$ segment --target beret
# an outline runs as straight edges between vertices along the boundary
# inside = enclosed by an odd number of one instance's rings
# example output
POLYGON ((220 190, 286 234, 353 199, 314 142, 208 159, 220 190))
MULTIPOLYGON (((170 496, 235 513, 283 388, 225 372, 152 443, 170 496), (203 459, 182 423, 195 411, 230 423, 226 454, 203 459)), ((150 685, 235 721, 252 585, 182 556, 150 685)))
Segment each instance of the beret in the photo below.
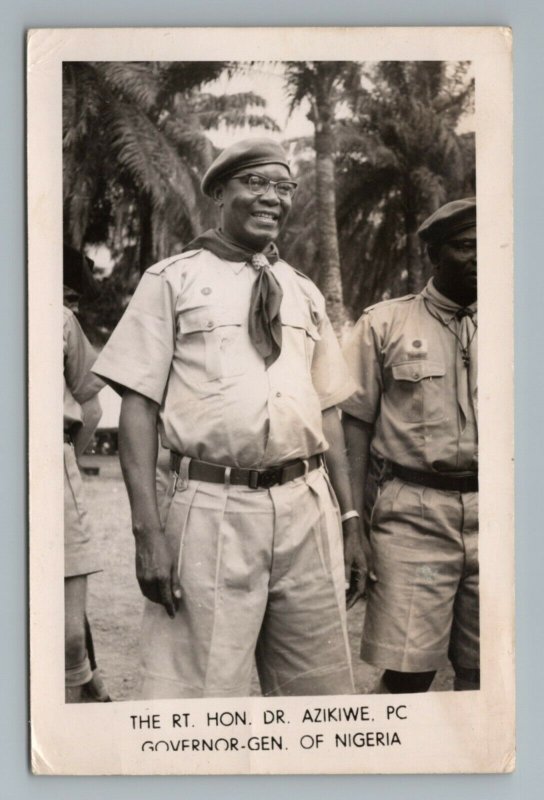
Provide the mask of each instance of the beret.
POLYGON ((252 138, 240 141, 223 150, 206 171, 201 183, 201 188, 204 194, 209 194, 214 184, 219 179, 242 168, 273 163, 282 164, 290 172, 287 156, 283 148, 279 143, 267 138, 252 138))
POLYGON ((429 244, 439 244, 447 240, 452 236, 476 225, 476 197, 456 200, 445 204, 426 219, 418 229, 418 233, 422 240, 429 244))

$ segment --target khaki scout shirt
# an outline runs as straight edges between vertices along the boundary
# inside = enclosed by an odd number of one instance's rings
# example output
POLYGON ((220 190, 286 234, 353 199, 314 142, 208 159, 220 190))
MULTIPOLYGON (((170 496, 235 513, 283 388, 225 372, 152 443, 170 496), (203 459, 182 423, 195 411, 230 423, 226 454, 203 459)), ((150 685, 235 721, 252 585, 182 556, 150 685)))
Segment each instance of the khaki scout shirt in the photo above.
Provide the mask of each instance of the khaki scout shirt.
POLYGON ((81 405, 96 395, 103 387, 103 382, 95 375, 91 371, 97 355, 84 333, 72 311, 63 306, 63 344, 64 366, 64 395, 63 399, 64 413, 64 425, 65 431, 74 425, 82 423, 82 414, 81 405))
POLYGON ((115 388, 127 387, 160 404, 159 429, 163 446, 193 458, 240 467, 267 467, 292 459, 309 457, 328 448, 322 432, 321 411, 344 400, 354 389, 325 310, 324 299, 313 283, 280 259, 271 269, 284 290, 281 307, 282 335, 282 354, 268 369, 248 336, 248 319, 251 291, 257 273, 249 264, 224 261, 207 250, 194 250, 166 260, 146 270, 122 319, 95 364, 95 371, 115 388))
MULTIPOLYGON (((456 306, 450 313, 431 306, 432 310, 442 321, 431 315, 428 309, 429 300, 420 294, 383 302, 367 309, 357 323, 344 349, 344 354, 352 374, 358 384, 358 390, 340 407, 351 415, 375 426, 372 446, 381 456, 404 466, 418 470, 460 473, 477 471, 477 337, 475 325, 471 322, 473 337, 468 349, 471 363, 469 369, 463 365, 460 347, 452 329, 460 336, 462 322, 455 317, 456 306)), ((428 289, 440 298, 433 286, 428 289)))

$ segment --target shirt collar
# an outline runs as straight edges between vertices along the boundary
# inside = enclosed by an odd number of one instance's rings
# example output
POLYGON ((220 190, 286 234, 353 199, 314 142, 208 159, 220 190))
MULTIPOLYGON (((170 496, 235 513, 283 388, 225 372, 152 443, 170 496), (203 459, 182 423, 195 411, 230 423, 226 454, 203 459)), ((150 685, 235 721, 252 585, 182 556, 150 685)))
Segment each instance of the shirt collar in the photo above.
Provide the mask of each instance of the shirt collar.
POLYGON ((247 262, 238 262, 228 261, 224 259, 220 259, 227 265, 228 265, 234 274, 239 274, 245 267, 249 267, 251 265, 247 262))
MULTIPOLYGON (((446 297, 436 289, 433 278, 431 278, 422 291, 421 294, 427 301, 431 303, 436 314, 447 325, 456 317, 457 313, 462 306, 446 297)), ((466 307, 472 311, 475 318, 476 317, 477 309, 477 301, 466 307)))

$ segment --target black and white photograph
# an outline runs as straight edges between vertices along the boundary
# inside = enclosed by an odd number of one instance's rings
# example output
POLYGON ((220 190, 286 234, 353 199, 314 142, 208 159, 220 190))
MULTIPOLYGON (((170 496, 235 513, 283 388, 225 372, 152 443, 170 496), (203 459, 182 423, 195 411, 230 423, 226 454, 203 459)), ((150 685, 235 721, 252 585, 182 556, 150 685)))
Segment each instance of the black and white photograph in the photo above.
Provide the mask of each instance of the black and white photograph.
POLYGON ((142 31, 31 31, 29 89, 30 422, 49 411, 48 434, 31 446, 31 645, 35 771, 62 774, 116 773, 508 771, 513 768, 513 611, 510 593, 496 599, 498 579, 512 582, 511 331, 505 326, 498 349, 494 314, 511 315, 511 95, 506 84, 495 102, 490 93, 493 71, 510 76, 508 31, 484 29, 420 30, 309 30, 297 43, 278 30, 253 30, 254 40, 243 48, 225 47, 226 31, 212 31, 212 46, 198 54, 203 30, 142 31), (76 749, 77 739, 106 724, 111 731, 94 755, 76 749), (506 686, 509 699, 498 731, 491 710, 506 686), (40 572, 50 574, 45 608, 36 600, 40 572), (68 749, 61 719, 79 729, 68 749), (494 285, 476 266, 495 260, 494 285), (422 740, 433 740, 426 761, 418 757, 422 740), (35 689, 46 679, 52 690, 47 700, 35 689), (60 459, 60 405, 63 409, 63 455, 60 459), (46 290, 45 312, 32 302, 46 290), (501 220, 500 242, 488 224, 501 220))

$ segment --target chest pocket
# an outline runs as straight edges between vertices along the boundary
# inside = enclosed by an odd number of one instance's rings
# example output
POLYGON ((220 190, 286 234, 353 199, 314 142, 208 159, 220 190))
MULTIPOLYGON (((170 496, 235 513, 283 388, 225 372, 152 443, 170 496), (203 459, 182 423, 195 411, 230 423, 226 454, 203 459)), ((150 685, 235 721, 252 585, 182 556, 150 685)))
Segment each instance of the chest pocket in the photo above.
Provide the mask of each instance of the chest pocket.
MULTIPOLYGON (((283 331, 284 346, 286 344, 285 340, 288 339, 290 345, 294 347, 298 356, 304 360, 308 369, 311 368, 315 346, 317 342, 321 339, 317 326, 311 318, 310 308, 302 308, 289 304, 285 306, 282 304, 280 313, 283 331)), ((296 375, 296 369, 292 369, 293 373, 296 375)))
POLYGON ((435 422, 444 418, 446 406, 444 395, 444 384, 445 368, 443 364, 437 361, 419 359, 400 363, 392 366, 392 378, 390 389, 392 403, 399 418, 407 422, 435 422))
POLYGON ((208 305, 181 312, 178 317, 178 338, 183 362, 205 381, 209 381, 232 377, 243 374, 244 370, 244 360, 243 345, 246 338, 243 333, 247 323, 239 309, 214 305, 208 305))

